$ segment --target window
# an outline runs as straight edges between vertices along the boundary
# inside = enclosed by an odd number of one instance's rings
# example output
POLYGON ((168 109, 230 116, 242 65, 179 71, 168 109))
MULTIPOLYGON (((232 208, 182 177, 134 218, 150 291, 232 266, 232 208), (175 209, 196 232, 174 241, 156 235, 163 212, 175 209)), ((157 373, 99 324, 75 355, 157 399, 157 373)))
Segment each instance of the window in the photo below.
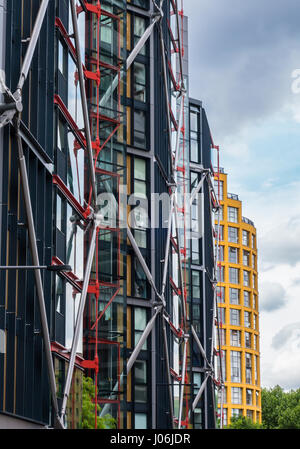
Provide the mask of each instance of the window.
POLYGON ((225 282, 225 267, 223 266, 219 266, 218 265, 216 275, 218 283, 219 282, 225 282))
POLYGON ((217 358, 217 378, 220 379, 221 377, 221 370, 222 368, 222 373, 223 379, 225 382, 227 378, 226 373, 226 350, 222 350, 220 351, 221 357, 219 355, 217 358), (221 365, 219 364, 221 363, 221 365), (221 359, 221 362, 220 361, 221 359))
POLYGON ((138 261, 137 257, 134 256, 133 261, 134 259, 133 268, 134 286, 133 293, 134 297, 139 298, 147 299, 148 297, 147 279, 144 271, 139 261, 138 261))
POLYGON ((256 311, 257 309, 257 295, 253 294, 253 307, 256 311))
POLYGON ((252 366, 252 361, 251 354, 249 353, 245 353, 246 365, 247 368, 251 368, 252 366))
POLYGON ((253 397, 252 390, 250 389, 246 389, 246 404, 248 405, 252 405, 253 397))
POLYGON ((134 223, 130 224, 136 229, 134 229, 134 236, 140 248, 147 248, 147 237, 148 217, 147 186, 147 172, 146 159, 135 157, 132 159, 133 163, 133 176, 132 174, 133 182, 133 192, 136 197, 136 204, 139 200, 139 204, 134 206, 132 212, 132 217, 134 223))
POLYGON ((67 135, 65 122, 62 121, 60 117, 58 117, 57 128, 57 148, 62 151, 63 151, 66 149, 67 145, 67 135))
POLYGON ((142 403, 147 403, 147 362, 145 361, 136 361, 134 367, 134 384, 135 402, 142 403))
POLYGON ((256 276, 257 275, 253 274, 252 283, 252 288, 255 289, 256 289, 256 276))
MULTIPOLYGON (((135 346, 136 346, 142 335, 146 327, 147 323, 147 316, 146 309, 138 307, 134 307, 134 328, 135 342, 135 346)), ((142 347, 143 350, 147 350, 147 339, 146 341, 142 347)))
POLYGON ((195 163, 199 163, 199 145, 197 140, 191 139, 190 145, 191 151, 191 156, 190 154, 191 161, 195 163))
POLYGON ((221 245, 217 248, 219 249, 218 256, 218 260, 220 261, 224 261, 224 246, 221 245))
POLYGON ((243 230, 242 233, 242 243, 243 245, 248 247, 249 245, 249 232, 245 230, 243 230))
POLYGON ((192 270, 192 294, 193 299, 198 298, 196 299, 200 299, 201 295, 200 294, 200 271, 192 270))
POLYGON ((147 429, 147 415, 144 413, 135 413, 135 429, 147 429))
POLYGON ((193 238, 191 239, 192 259, 192 264, 200 264, 200 256, 199 239, 197 238, 193 238))
POLYGON ((240 324, 240 310, 236 309, 230 309, 230 324, 232 325, 239 326, 240 324))
POLYGON ((243 415, 243 411, 244 410, 240 409, 233 408, 231 411, 231 416, 234 417, 238 417, 243 415))
POLYGON ((255 235, 252 235, 252 247, 254 250, 256 246, 255 243, 256 243, 255 240, 255 235))
POLYGON ((242 404, 242 388, 236 387, 232 387, 231 390, 231 400, 232 404, 242 404))
MULTIPOLYGON (((247 410, 246 414, 247 412, 247 418, 253 421, 253 410, 247 410)), ((259 422, 258 420, 257 422, 259 422)))
POLYGON ((230 247, 228 249, 229 255, 228 253, 229 258, 229 262, 232 263, 237 264, 238 262, 238 248, 230 247))
POLYGON ((65 232, 64 227, 65 229, 65 202, 59 194, 57 194, 56 199, 56 226, 61 232, 65 232))
POLYGON ((149 0, 131 0, 131 3, 134 5, 144 9, 149 9, 149 0))
POLYGON ((246 291, 244 291, 244 307, 250 307, 250 292, 246 291))
POLYGON ((56 287, 55 291, 56 297, 56 312, 60 314, 63 314, 64 312, 63 302, 64 296, 64 282, 61 277, 57 275, 56 278, 56 287))
MULTIPOLYGON (((83 247, 84 249, 84 232, 78 224, 78 216, 75 210, 67 202, 67 212, 66 221, 67 225, 66 230, 66 251, 67 255, 66 260, 66 264, 71 265, 73 273, 80 279, 82 279, 84 274, 83 272, 84 262, 83 247)), ((112 258, 111 254, 112 253, 108 252, 108 264, 102 264, 101 270, 104 265, 105 268, 109 269, 108 274, 111 275, 110 265, 112 258)))
POLYGON ((145 103, 146 101, 146 66, 143 64, 138 62, 134 62, 133 67, 133 83, 134 99, 141 102, 145 103))
POLYGON ((193 372, 193 382, 194 386, 193 388, 194 400, 197 395, 200 389, 202 383, 201 380, 201 373, 195 372, 193 372))
POLYGON ((134 110, 134 119, 133 140, 133 145, 140 148, 145 148, 146 146, 146 112, 142 110, 134 110))
POLYGON ((241 382, 241 353, 237 351, 231 351, 231 381, 234 382, 241 382))
POLYGON ((254 335, 254 350, 257 350, 258 349, 257 342, 257 337, 258 336, 254 335))
MULTIPOLYGON (((220 205, 219 211, 215 213, 215 218, 217 222, 218 220, 219 218, 221 222, 222 221, 224 220, 224 206, 222 205, 220 205)), ((217 195, 217 192, 216 193, 217 195)))
POLYGON ((222 225, 218 226, 217 224, 215 227, 215 232, 217 237, 218 233, 218 229, 219 231, 219 241, 223 241, 224 239, 224 226, 222 225))
POLYGON ((256 269, 256 256, 257 255, 253 254, 252 259, 252 266, 255 271, 256 269))
POLYGON ((253 314, 253 328, 256 329, 257 329, 257 319, 256 314, 253 314))
POLYGON ((244 314, 244 326, 248 328, 252 327, 251 326, 251 316, 250 312, 245 311, 244 314))
POLYGON ((250 272, 244 270, 243 273, 243 285, 246 286, 250 286, 250 272))
POLYGON ((230 342, 231 346, 235 346, 240 347, 241 345, 241 332, 237 330, 230 330, 230 342))
POLYGON ((238 243, 238 228, 229 226, 228 229, 228 241, 234 243, 238 243))
POLYGON ((226 321, 225 316, 225 308, 221 307, 218 307, 218 315, 219 323, 224 324, 225 324, 226 321))
POLYGON ((248 251, 243 250, 243 265, 246 266, 250 266, 250 252, 248 251))
POLYGON ((58 68, 61 74, 66 78, 67 78, 67 51, 65 47, 59 39, 58 44, 58 68))
POLYGON ((220 328, 219 328, 217 332, 217 336, 218 346, 219 348, 225 345, 226 345, 226 329, 220 328))
POLYGON ((190 113, 190 145, 191 151, 190 158, 192 162, 198 163, 200 162, 199 147, 199 129, 198 122, 199 112, 195 110, 191 110, 190 113))
POLYGON ((225 287, 222 287, 218 286, 217 289, 217 299, 219 303, 225 303, 225 287))
POLYGON ((245 347, 247 348, 251 348, 251 334, 249 332, 245 332, 245 347))
POLYGON ((214 187, 217 198, 221 201, 223 200, 223 192, 224 182, 222 181, 219 182, 218 179, 215 179, 214 182, 214 187), (220 198, 218 198, 218 195, 220 189, 220 198))
POLYGON ((239 269, 230 267, 229 270, 229 282, 234 284, 238 284, 239 282, 239 269))
POLYGON ((238 223, 238 209, 234 207, 228 207, 228 220, 229 222, 238 223))
MULTIPOLYGON (((254 369, 255 381, 255 385, 259 384, 258 383, 258 357, 256 356, 254 356, 254 369)), ((256 403, 258 406, 258 397, 256 399, 256 403)), ((258 395, 258 391, 257 394, 258 395)))
MULTIPOLYGON (((134 46, 135 46, 144 33, 146 29, 146 23, 145 19, 139 16, 134 16, 133 23, 134 44, 134 46)), ((143 46, 139 53, 141 55, 146 55, 146 50, 147 44, 143 46)))
POLYGON ((222 402, 222 393, 223 395, 223 404, 226 404, 227 402, 227 387, 223 387, 222 391, 220 388, 218 391, 218 404, 220 405, 222 402))
POLYGON ((228 422, 227 414, 228 410, 225 408, 223 408, 223 426, 227 426, 227 420, 228 422))
POLYGON ((240 294, 239 296, 240 291, 239 290, 234 288, 230 288, 229 290, 230 298, 230 304, 236 305, 240 304, 240 294))

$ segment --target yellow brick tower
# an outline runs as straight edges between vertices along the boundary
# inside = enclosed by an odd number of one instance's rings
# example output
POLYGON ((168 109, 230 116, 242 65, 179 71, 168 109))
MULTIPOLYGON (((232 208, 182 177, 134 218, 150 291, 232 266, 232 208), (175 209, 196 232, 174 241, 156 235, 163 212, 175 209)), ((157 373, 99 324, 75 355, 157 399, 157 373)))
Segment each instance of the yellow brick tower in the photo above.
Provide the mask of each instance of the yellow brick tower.
MULTIPOLYGON (((224 426, 229 424, 233 416, 242 415, 251 419, 256 422, 261 422, 260 356, 259 347, 259 326, 257 252, 256 229, 253 222, 242 216, 242 204, 237 195, 228 193, 227 182, 227 174, 220 168, 220 183, 219 188, 221 209, 220 213, 218 283, 218 310, 220 326, 220 339, 223 380, 225 385, 223 397, 223 420, 224 426)), ((219 395, 218 406, 220 415, 221 407, 221 395, 219 395)), ((218 192, 218 180, 216 176, 215 181, 216 192, 218 192)), ((216 232, 218 223, 216 219, 216 232)), ((220 365, 217 370, 220 372, 220 365)))

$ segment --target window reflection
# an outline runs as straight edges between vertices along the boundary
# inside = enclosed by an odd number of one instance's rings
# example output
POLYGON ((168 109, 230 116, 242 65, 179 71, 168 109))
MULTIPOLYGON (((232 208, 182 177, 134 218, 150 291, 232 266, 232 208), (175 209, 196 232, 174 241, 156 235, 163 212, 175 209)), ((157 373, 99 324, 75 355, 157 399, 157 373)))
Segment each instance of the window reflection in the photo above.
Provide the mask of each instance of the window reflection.
POLYGON ((84 236, 84 232, 82 228, 81 230, 79 219, 77 215, 70 205, 68 203, 67 208, 67 218, 66 253, 66 263, 71 265, 73 273, 79 278, 82 279, 83 277, 83 266, 84 262, 83 258, 84 236))

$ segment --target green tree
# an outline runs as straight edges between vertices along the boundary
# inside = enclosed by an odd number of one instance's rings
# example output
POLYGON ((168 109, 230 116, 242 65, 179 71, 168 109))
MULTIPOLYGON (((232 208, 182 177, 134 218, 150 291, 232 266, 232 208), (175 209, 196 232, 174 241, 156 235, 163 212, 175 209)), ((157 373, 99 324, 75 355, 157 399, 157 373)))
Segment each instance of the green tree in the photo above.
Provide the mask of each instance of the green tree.
POLYGON ((231 418, 231 422, 229 426, 225 427, 228 429, 260 429, 263 427, 258 423, 254 422, 250 419, 246 417, 242 416, 235 416, 231 418))
POLYGON ((264 428, 269 429, 275 429, 279 427, 280 412, 285 402, 285 394, 282 388, 278 385, 271 389, 267 389, 263 388, 261 393, 262 407, 262 423, 264 428))
MULTIPOLYGON (((95 429, 95 402, 94 404, 95 397, 95 387, 94 383, 92 379, 88 377, 83 377, 83 382, 82 405, 82 421, 81 428, 86 429, 95 429)), ((106 416, 100 417, 99 415, 101 411, 99 404, 97 404, 97 429, 112 429, 116 428, 116 420, 109 414, 104 415, 106 416)))
POLYGON ((285 392, 278 384, 276 387, 269 389, 262 389, 262 424, 265 429, 300 429, 300 389, 285 392))

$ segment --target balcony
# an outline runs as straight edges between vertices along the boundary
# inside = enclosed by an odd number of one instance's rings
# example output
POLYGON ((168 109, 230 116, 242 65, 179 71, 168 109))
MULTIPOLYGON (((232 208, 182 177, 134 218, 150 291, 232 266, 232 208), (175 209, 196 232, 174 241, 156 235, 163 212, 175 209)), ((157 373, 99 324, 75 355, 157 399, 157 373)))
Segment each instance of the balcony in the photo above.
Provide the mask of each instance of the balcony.
POLYGON ((230 193, 227 194, 228 199, 239 200, 239 199, 238 195, 230 193))
POLYGON ((242 217, 242 221, 245 223, 246 223, 254 227, 255 226, 253 221, 252 221, 249 219, 245 217, 242 217))

